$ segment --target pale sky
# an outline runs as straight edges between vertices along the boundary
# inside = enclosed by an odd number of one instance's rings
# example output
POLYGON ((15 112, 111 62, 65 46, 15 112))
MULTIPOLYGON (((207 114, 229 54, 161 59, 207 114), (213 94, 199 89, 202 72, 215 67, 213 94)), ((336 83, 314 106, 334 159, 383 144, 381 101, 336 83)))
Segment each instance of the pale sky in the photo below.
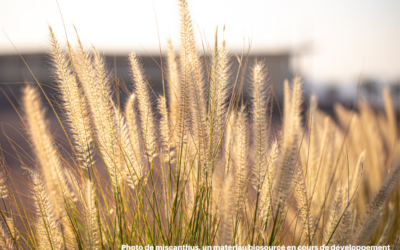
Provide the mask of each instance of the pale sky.
MULTIPOLYGON (((263 52, 276 53, 284 50, 297 51, 307 45, 310 49, 294 63, 294 70, 299 72, 312 82, 333 83, 353 82, 358 76, 362 68, 365 76, 387 82, 391 82, 400 78, 400 0, 273 0, 188 0, 189 6, 195 26, 199 47, 201 36, 208 44, 213 44, 215 29, 217 25, 221 28, 226 24, 225 37, 228 48, 232 53, 239 53, 244 45, 251 41, 253 53, 263 52)), ((121 53, 126 54, 133 50, 145 55, 146 51, 152 53, 158 53, 158 38, 156 20, 157 16, 161 47, 165 51, 167 38, 171 37, 177 46, 179 45, 179 8, 176 0, 132 0, 128 1, 118 0, 59 0, 70 41, 74 41, 75 37, 71 24, 75 24, 84 43, 89 46, 91 43, 104 53, 121 53)), ((7 34, 21 52, 42 52, 48 50, 47 23, 51 24, 60 39, 66 39, 56 0, 0 0, 0 26, 7 34)), ((0 36, 0 54, 10 54, 15 52, 2 30, 0 36)))

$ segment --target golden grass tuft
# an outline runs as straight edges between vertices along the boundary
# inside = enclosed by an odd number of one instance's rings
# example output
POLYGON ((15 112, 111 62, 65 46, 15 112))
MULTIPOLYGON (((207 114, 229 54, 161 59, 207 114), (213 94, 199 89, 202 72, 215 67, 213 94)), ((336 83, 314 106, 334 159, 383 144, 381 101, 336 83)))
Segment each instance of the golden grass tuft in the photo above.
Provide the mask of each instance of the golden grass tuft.
MULTIPOLYGON (((232 58, 226 50, 225 40, 219 43, 217 28, 214 48, 201 54, 198 50, 187 1, 179 0, 181 32, 178 54, 168 39, 167 66, 161 70, 166 76, 167 92, 154 97, 137 54, 132 52, 128 57, 133 83, 126 90, 128 97, 122 106, 104 57, 93 47, 91 51, 85 49, 79 37, 75 46, 68 42, 64 49, 49 26, 52 65, 56 88, 59 92, 60 102, 50 100, 44 105, 40 91, 30 84, 23 89, 22 105, 27 137, 32 152, 15 152, 29 175, 27 202, 23 198, 2 156, 0 175, 0 196, 2 203, 0 229, 0 248, 7 249, 119 249, 124 245, 178 246, 249 245, 393 245, 393 249, 399 248, 399 182, 400 172, 398 127, 396 114, 388 89, 384 90, 385 112, 374 111, 365 101, 356 102, 356 110, 335 105, 335 119, 319 110, 317 96, 311 96, 309 103, 302 94, 302 80, 298 77, 284 83, 283 115, 280 121, 272 121, 273 90, 269 85, 267 67, 264 62, 255 61, 252 72, 250 99, 244 100, 241 88, 242 71, 235 74, 238 79, 232 79, 230 65, 232 58), (66 138, 58 134, 55 140, 46 121, 45 105, 50 105, 58 117, 66 138), (302 112, 307 103, 309 111, 302 112), (58 113, 54 106, 61 107, 58 113)), ((248 59, 237 57, 244 69, 248 59)))

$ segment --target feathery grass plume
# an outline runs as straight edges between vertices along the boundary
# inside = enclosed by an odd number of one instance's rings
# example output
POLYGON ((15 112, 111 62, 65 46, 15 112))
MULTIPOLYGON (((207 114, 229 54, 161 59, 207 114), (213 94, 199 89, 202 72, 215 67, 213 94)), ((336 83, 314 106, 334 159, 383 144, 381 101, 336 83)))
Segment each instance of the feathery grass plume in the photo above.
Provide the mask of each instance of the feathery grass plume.
POLYGON ((235 151, 234 148, 234 139, 236 119, 236 113, 234 109, 230 114, 227 123, 228 121, 227 127, 225 131, 225 137, 223 149, 222 149, 224 153, 225 167, 225 171, 224 173, 225 175, 231 171, 231 168, 234 164, 233 160, 235 151))
POLYGON ((12 239, 9 231, 6 225, 5 227, 0 221, 0 248, 6 250, 12 250, 16 249, 14 245, 14 243, 12 239))
POLYGON ((283 122, 284 133, 282 145, 282 151, 280 163, 278 165, 275 183, 277 198, 277 203, 280 210, 285 203, 290 187, 291 187, 295 171, 298 152, 298 145, 300 137, 298 128, 299 128, 301 120, 300 116, 302 99, 301 90, 301 82, 299 77, 294 78, 293 90, 292 94, 287 81, 285 81, 284 88, 284 105, 285 103, 283 122), (290 98, 290 100, 286 99, 290 98))
POLYGON ((38 172, 30 171, 30 177, 32 182, 33 198, 34 198, 37 212, 36 224, 37 240, 37 247, 40 249, 59 249, 63 248, 63 241, 62 236, 60 229, 59 224, 54 213, 54 208, 49 199, 43 183, 40 176, 38 172))
POLYGON ((93 58, 85 51, 77 33, 79 57, 84 75, 80 77, 85 94, 91 109, 91 114, 97 134, 97 141, 99 142, 100 146, 101 155, 109 172, 112 176, 113 183, 122 181, 121 173, 123 172, 123 163, 120 158, 121 152, 117 137, 117 129, 115 109, 115 105, 111 95, 109 77, 105 65, 104 59, 93 46, 94 57, 93 58))
POLYGON ((166 157, 165 161, 173 163, 173 159, 174 153, 173 148, 171 127, 170 125, 170 121, 166 104, 166 100, 163 96, 159 96, 157 100, 157 104, 158 110, 161 115, 160 120, 160 125, 161 141, 166 157))
POLYGON ((400 174, 400 162, 399 160, 390 172, 386 179, 382 184, 380 189, 373 200, 370 204, 359 225, 356 231, 356 236, 354 240, 355 245, 361 245, 366 244, 369 238, 375 229, 377 225, 377 221, 379 213, 381 209, 395 185, 397 184, 400 174))
POLYGON ((229 97, 228 84, 228 74, 229 66, 228 64, 229 58, 226 51, 225 44, 225 39, 222 43, 222 47, 220 50, 218 46, 217 29, 215 36, 215 43, 212 66, 211 71, 211 80, 209 89, 210 93, 209 108, 208 110, 209 116, 211 145, 210 146, 213 158, 219 151, 220 145, 224 124, 226 117, 226 113, 227 107, 226 102, 229 97))
POLYGON ((96 191, 94 183, 87 178, 85 181, 85 193, 84 195, 85 201, 83 205, 84 209, 84 217, 85 239, 85 249, 91 249, 89 250, 99 249, 100 240, 99 236, 98 217, 97 219, 98 211, 97 204, 96 191))
MULTIPOLYGON (((181 127, 185 118, 189 113, 186 112, 190 111, 191 122, 193 130, 193 137, 196 145, 195 146, 198 152, 199 170, 200 172, 198 186, 202 186, 206 183, 211 180, 211 164, 209 144, 209 132, 207 120, 206 105, 202 72, 203 72, 199 55, 196 47, 192 25, 186 0, 180 0, 181 28, 181 52, 180 56, 181 72, 181 89, 183 92, 184 99, 181 103, 183 110, 180 111, 181 117, 181 127), (189 110, 185 107, 188 103, 190 106, 189 110)), ((180 129, 183 138, 185 134, 184 129, 180 129)), ((185 121, 185 126, 189 125, 185 121)))
MULTIPOLYGON (((269 202, 268 197, 269 194, 263 194, 262 188, 264 183, 269 187, 268 173, 266 158, 267 158, 266 149, 266 142, 268 141, 267 128, 267 123, 268 121, 267 116, 269 97, 269 85, 267 84, 265 64, 262 62, 256 61, 253 70, 253 77, 251 97, 252 97, 252 110, 253 120, 252 124, 253 128, 253 136, 254 138, 253 149, 255 153, 253 167, 252 184, 257 193, 256 203, 257 209, 256 207, 255 214, 262 207, 258 205, 259 201, 263 207, 264 203, 269 202)), ((258 215, 254 214, 255 219, 258 215)), ((268 189, 264 191, 268 193, 268 189)))
MULTIPOLYGON (((125 107, 125 115, 127 123, 129 129, 131 146, 133 150, 134 156, 130 159, 135 167, 135 171, 136 175, 140 178, 144 175, 143 163, 142 150, 141 146, 140 141, 141 136, 138 123, 138 119, 136 109, 136 98, 135 94, 131 94, 125 107)), ((130 178, 132 177, 127 177, 130 178)))
POLYGON ((78 181, 77 177, 73 171, 69 169, 65 169, 65 175, 68 179, 69 183, 71 183, 72 188, 76 193, 76 200, 73 202, 78 202, 83 203, 84 201, 84 195, 83 190, 79 182, 78 181))
MULTIPOLYGON (((92 158, 91 144, 92 140, 90 121, 87 104, 82 89, 79 85, 76 78, 73 74, 69 59, 64 53, 52 30, 51 26, 49 26, 50 40, 52 48, 51 59, 54 65, 55 77, 59 85, 59 90, 61 94, 63 102, 63 107, 65 108, 68 121, 71 126, 71 130, 75 144, 78 149, 78 156, 82 167, 87 168, 91 164, 92 158)), ((73 65, 75 68, 75 61, 73 61, 73 65)), ((72 52, 71 48, 68 49, 72 52)))
POLYGON ((294 194, 297 202, 297 206, 299 210, 299 215, 304 225, 303 234, 303 238, 307 241, 305 242, 311 243, 312 231, 311 219, 310 212, 310 200, 309 195, 307 191, 307 188, 303 171, 301 167, 299 167, 297 172, 295 176, 295 192, 294 194))
POLYGON ((169 191, 171 187, 170 178, 170 174, 171 166, 175 161, 174 148, 172 143, 172 139, 173 139, 171 130, 170 121, 166 104, 166 100, 163 96, 159 96, 157 100, 157 104, 160 115, 161 115, 160 120, 160 124, 159 126, 161 137, 160 141, 162 146, 163 156, 165 156, 164 163, 166 164, 161 164, 162 177, 162 181, 163 191, 165 196, 166 202, 166 210, 170 215, 170 211, 171 194, 169 191))
POLYGON ((99 107, 101 118, 103 118, 104 125, 108 131, 103 132, 109 132, 103 136, 112 138, 115 137, 115 114, 114 112, 115 104, 111 97, 110 82, 108 73, 106 70, 105 61, 104 57, 100 55, 93 46, 94 57, 93 66, 95 70, 95 84, 97 88, 97 92, 98 92, 96 96, 100 98, 99 103, 99 107))
POLYGON ((0 164, 0 199, 4 199, 8 197, 9 196, 8 189, 6 185, 7 178, 6 177, 3 164, 0 164))
MULTIPOLYGON (((223 39, 221 49, 219 52, 219 82, 218 86, 216 114, 217 126, 217 131, 219 131, 215 136, 219 141, 222 136, 227 114, 228 105, 226 100, 229 100, 230 92, 228 84, 229 80, 229 75, 228 73, 230 69, 230 64, 229 62, 230 58, 226 50, 226 43, 223 39)), ((216 147, 220 147, 218 141, 216 147)), ((215 150, 213 150, 213 154, 215 155, 215 150)))
POLYGON ((37 89, 29 85, 23 89, 23 105, 30 135, 33 143, 35 152, 39 160, 45 180, 47 190, 49 193, 49 197, 55 209, 56 218, 60 218, 65 215, 64 204, 64 197, 74 197, 73 193, 68 184, 62 168, 58 153, 51 136, 45 123, 45 110, 43 106, 37 89))
POLYGON ((178 163, 179 162, 186 158, 183 156, 184 148, 188 141, 188 134, 191 122, 190 117, 190 95, 191 89, 189 85, 190 77, 189 62, 190 64, 190 53, 194 44, 194 37, 193 30, 189 14, 187 7, 187 2, 183 0, 180 3, 180 16, 181 14, 180 37, 181 42, 179 63, 180 69, 180 85, 179 96, 180 100, 179 107, 179 119, 175 127, 176 134, 179 150, 178 149, 179 157, 178 163))
POLYGON ((127 181, 129 186, 134 189, 142 177, 142 171, 140 162, 136 161, 136 156, 131 140, 130 132, 127 124, 125 118, 118 108, 115 107, 114 110, 117 126, 117 135, 118 139, 117 143, 119 144, 120 150, 120 161, 122 166, 121 169, 123 175, 127 175, 127 181))
POLYGON ((336 229, 335 233, 333 235, 329 244, 332 245, 347 245, 351 243, 352 231, 352 208, 354 208, 355 207, 353 203, 349 204, 349 197, 346 195, 347 191, 348 193, 347 188, 343 190, 342 203, 343 213, 340 214, 341 218, 339 224, 336 229))
POLYGON ((234 220, 233 220, 236 216, 232 207, 234 207, 235 196, 234 192, 235 188, 234 177, 232 171, 225 176, 223 181, 222 190, 220 197, 219 207, 218 214, 220 219, 219 223, 218 234, 218 245, 231 245, 232 241, 234 224, 234 220))
POLYGON ((332 208, 331 211, 329 223, 328 222, 327 227, 324 237, 325 235, 325 241, 324 239, 326 246, 328 243, 328 241, 334 234, 340 219, 342 209, 343 201, 343 189, 339 188, 336 193, 336 197, 332 208))
MULTIPOLYGON (((212 121, 215 115, 217 99, 219 80, 220 72, 219 63, 220 55, 219 57, 218 38, 218 25, 215 31, 215 38, 214 51, 212 56, 211 75, 211 79, 209 88, 209 92, 210 98, 208 111, 210 118, 212 121)), ((211 120, 210 123, 212 123, 213 124, 211 120)))
POLYGON ((267 141, 267 116, 268 92, 268 86, 266 81, 266 77, 265 66, 263 62, 259 62, 257 61, 254 67, 253 72, 252 100, 253 108, 252 112, 253 116, 254 146, 255 153, 256 153, 254 162, 253 173, 253 185, 256 191, 259 192, 261 191, 261 186, 264 179, 267 171, 266 154, 266 146, 265 142, 267 141))
POLYGON ((210 126, 210 135, 211 143, 210 147, 214 150, 218 135, 217 136, 218 131, 213 131, 218 129, 217 111, 218 90, 220 82, 219 81, 220 72, 219 65, 219 59, 218 36, 218 26, 215 32, 215 39, 214 52, 212 57, 211 74, 211 80, 209 85, 209 89, 208 114, 210 126))
POLYGON ((84 90, 85 97, 87 98, 89 106, 92 110, 93 119, 99 119, 100 113, 101 115, 100 108, 100 98, 99 89, 96 83, 96 74, 95 69, 93 63, 93 59, 88 52, 84 49, 77 31, 75 28, 77 39, 78 47, 77 64, 75 65, 79 65, 78 76, 84 90))
POLYGON ((45 123, 45 111, 43 106, 37 89, 28 85, 24 90, 23 103, 31 139, 37 156, 41 166, 41 173, 43 173, 47 192, 53 209, 54 215, 56 220, 59 220, 62 231, 66 241, 69 245, 74 244, 74 235, 72 226, 67 218, 64 201, 75 200, 76 198, 75 194, 71 188, 70 188, 68 180, 62 167, 58 152, 55 146, 52 138, 45 123))
POLYGON ((171 124, 175 135, 176 133, 177 125, 179 118, 179 110, 181 98, 181 92, 179 72, 177 59, 171 39, 168 39, 167 65, 168 67, 168 98, 171 116, 171 124))
MULTIPOLYGON (((71 65, 72 71, 74 75, 76 81, 80 84, 80 80, 81 79, 84 77, 85 73, 84 66, 83 66, 81 58, 79 56, 79 48, 73 47, 68 43, 67 44, 68 52, 70 56, 71 65)), ((83 96, 83 88, 82 91, 81 89, 83 96)), ((86 105, 87 106, 88 106, 87 102, 86 105)), ((81 87, 82 89, 82 86, 80 85, 81 87)), ((74 27, 76 30, 75 26, 74 27)))
POLYGON ((212 161, 211 150, 209 147, 210 140, 207 119, 205 97, 203 89, 203 83, 195 78, 192 78, 192 80, 190 88, 192 88, 190 101, 190 111, 193 131, 192 132, 195 145, 196 149, 198 152, 198 160, 200 169, 199 182, 199 186, 203 186, 207 183, 208 186, 212 185, 208 182, 211 180, 212 172, 212 161))
POLYGON ((110 175, 114 187, 118 186, 119 183, 126 179, 126 175, 124 173, 125 168, 124 162, 121 158, 121 149, 118 141, 117 132, 118 127, 116 114, 115 113, 115 105, 111 96, 109 77, 105 67, 104 57, 100 56, 96 49, 93 47, 94 56, 93 61, 83 48, 78 36, 78 41, 81 61, 84 66, 86 73, 82 83, 88 102, 91 108, 91 114, 97 134, 97 138, 100 148, 101 156, 110 175))
POLYGON ((78 34, 77 35, 78 46, 80 65, 81 63, 83 75, 79 75, 91 112, 91 115, 97 136, 97 141, 99 145, 101 156, 110 175, 114 187, 127 176, 123 176, 123 162, 121 162, 121 151, 117 141, 116 130, 117 124, 114 109, 115 105, 110 94, 109 78, 106 71, 104 59, 98 53, 93 46, 94 55, 94 59, 84 49, 78 34))
POLYGON ((77 47, 77 58, 76 63, 74 60, 74 66, 77 65, 80 70, 77 70, 78 76, 84 90, 85 97, 90 101, 96 95, 97 87, 95 81, 95 71, 93 63, 93 59, 90 55, 84 48, 81 42, 78 32, 75 27, 77 39, 78 46, 77 47))
POLYGON ((239 220, 241 218, 244 207, 245 192, 246 168, 247 159, 248 151, 248 125, 245 110, 245 105, 242 105, 238 113, 237 118, 235 130, 235 134, 237 135, 235 143, 236 144, 235 151, 235 175, 236 191, 235 200, 236 216, 239 220))
POLYGON ((82 59, 80 53, 81 55, 81 49, 83 49, 78 32, 76 26, 72 24, 73 27, 75 31, 75 33, 77 37, 77 46, 73 48, 70 47, 69 42, 68 45, 68 52, 70 53, 71 59, 73 62, 73 71, 76 75, 78 82, 79 82, 85 78, 86 72, 85 63, 82 59))
POLYGON ((278 141, 275 141, 271 149, 269 156, 268 166, 267 170, 267 174, 265 175, 261 185, 260 202, 259 211, 260 209, 259 218, 260 216, 261 225, 265 225, 269 212, 270 212, 272 196, 273 180, 273 174, 278 160, 279 146, 278 141))
POLYGON ((143 74, 142 69, 137 56, 134 52, 129 55, 129 60, 131 68, 131 71, 133 75, 133 79, 135 90, 136 95, 138 99, 139 112, 141 117, 142 128, 143 132, 145 149, 149 159, 150 164, 155 156, 155 151, 156 143, 155 138, 154 117, 151 105, 152 102, 148 88, 147 83, 143 74))

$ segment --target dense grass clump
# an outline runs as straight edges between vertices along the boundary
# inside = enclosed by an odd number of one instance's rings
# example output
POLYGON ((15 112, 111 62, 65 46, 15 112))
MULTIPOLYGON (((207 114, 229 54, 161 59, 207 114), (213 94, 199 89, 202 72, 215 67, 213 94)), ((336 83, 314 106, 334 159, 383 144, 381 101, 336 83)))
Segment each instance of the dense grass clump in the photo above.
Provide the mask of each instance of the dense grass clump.
MULTIPOLYGON (((256 60, 252 69, 252 83, 249 101, 244 103, 242 89, 246 58, 237 56, 240 66, 238 74, 230 74, 230 57, 225 48, 225 41, 219 43, 216 35, 214 50, 203 56, 199 54, 186 1, 180 0, 181 32, 179 54, 175 54, 172 41, 168 41, 168 52, 163 70, 166 82, 163 95, 155 96, 151 90, 137 55, 133 53, 128 56, 133 84, 127 101, 122 106, 116 99, 112 80, 103 57, 93 47, 91 51, 85 49, 77 35, 77 45, 63 48, 50 28, 51 59, 61 102, 56 104, 62 109, 57 115, 66 135, 65 144, 56 143, 45 121, 45 110, 38 88, 28 85, 23 92, 22 104, 28 139, 32 149, 34 164, 23 163, 29 176, 29 204, 18 195, 12 177, 2 164, 0 175, 0 194, 3 205, 0 224, 0 245, 2 249, 120 249, 122 245, 191 245, 196 246, 227 245, 391 245, 400 249, 400 202, 399 179, 400 173, 398 127, 389 92, 384 90, 385 110, 383 114, 374 112, 365 102, 358 103, 358 112, 348 110, 339 105, 335 106, 337 122, 318 109, 317 99, 314 95, 308 102, 302 95, 302 83, 300 77, 284 83, 284 100, 281 127, 273 127, 272 119, 273 91, 268 83, 266 65, 256 60), (303 103, 309 103, 307 112, 302 112, 303 103), (70 152, 68 159, 59 152, 70 152)), ((57 106, 47 98, 51 107, 57 106)))

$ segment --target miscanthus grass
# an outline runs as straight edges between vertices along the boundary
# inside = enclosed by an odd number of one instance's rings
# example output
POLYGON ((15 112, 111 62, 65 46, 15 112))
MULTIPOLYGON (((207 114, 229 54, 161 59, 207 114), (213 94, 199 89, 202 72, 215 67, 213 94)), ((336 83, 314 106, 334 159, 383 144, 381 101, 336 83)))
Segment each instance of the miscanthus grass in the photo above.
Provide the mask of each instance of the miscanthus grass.
POLYGON ((302 80, 298 77, 284 83, 284 98, 281 126, 272 124, 273 90, 268 79, 267 65, 261 61, 250 62, 250 99, 243 100, 242 82, 247 63, 245 56, 231 57, 226 50, 225 40, 220 41, 216 31, 214 47, 200 54, 186 0, 180 0, 181 39, 176 45, 169 39, 163 71, 166 87, 162 95, 154 96, 141 65, 140 56, 132 52, 128 57, 132 79, 127 100, 121 104, 114 90, 115 83, 103 57, 95 48, 85 49, 78 35, 76 42, 69 41, 63 47, 49 26, 50 57, 55 85, 60 97, 58 103, 42 98, 40 88, 30 84, 23 89, 22 106, 25 138, 31 147, 31 152, 15 152, 25 169, 29 187, 28 199, 21 196, 2 154, 0 161, 0 196, 1 200, 0 245, 2 249, 120 249, 122 245, 190 245, 194 246, 227 245, 392 245, 399 248, 400 193, 399 188, 400 165, 398 157, 400 152, 397 118, 388 89, 384 91, 385 109, 383 113, 375 112, 363 101, 357 103, 357 112, 336 104, 334 119, 318 109, 318 100, 314 95, 307 101, 302 94, 302 80), (65 140, 55 139, 46 120, 46 105, 50 105, 58 117, 66 136, 65 140), (232 60, 239 60, 239 72, 230 72, 232 60))

